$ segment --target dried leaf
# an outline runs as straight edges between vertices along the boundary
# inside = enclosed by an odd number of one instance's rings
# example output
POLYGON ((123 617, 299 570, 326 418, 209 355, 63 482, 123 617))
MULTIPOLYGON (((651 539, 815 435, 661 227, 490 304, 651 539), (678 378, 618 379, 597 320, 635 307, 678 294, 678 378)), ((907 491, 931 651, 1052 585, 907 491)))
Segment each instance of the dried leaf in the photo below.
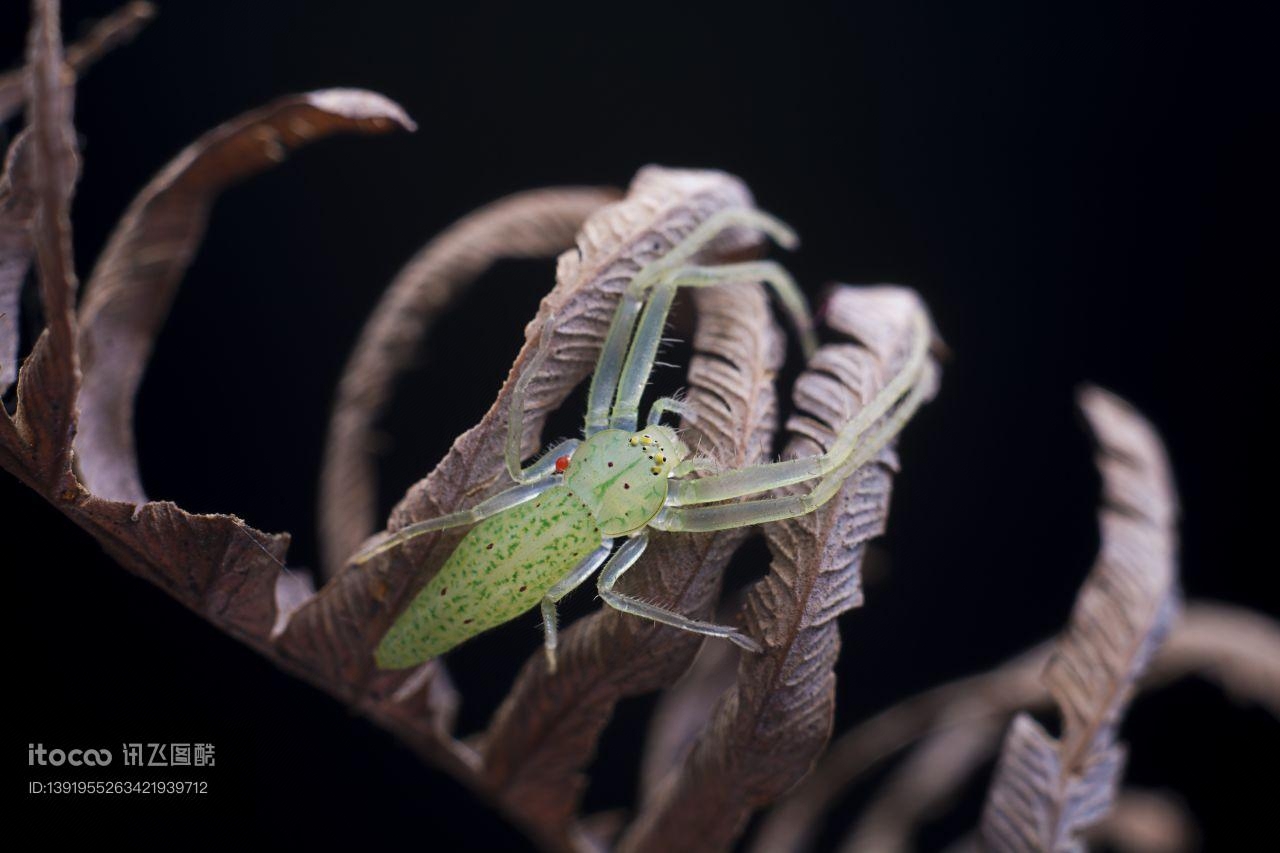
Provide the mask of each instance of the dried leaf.
MULTIPOLYGON (((107 52, 132 40, 140 30, 155 14, 155 6, 146 2, 132 2, 99 21, 84 38, 67 48, 65 54, 66 63, 77 77, 107 52)), ((23 84, 24 69, 17 69, 0 75, 0 125, 14 116, 26 101, 26 94, 23 84)))
POLYGON ((30 233, 35 204, 29 160, 28 131, 15 138, 8 151, 0 181, 0 397, 5 395, 16 379, 20 340, 18 320, 22 287, 32 259, 33 250, 30 233))
MULTIPOLYGON (((139 506, 111 501, 90 493, 76 479, 70 468, 71 440, 76 431, 77 393, 80 378, 74 308, 75 289, 68 208, 77 167, 71 118, 70 73, 63 66, 56 3, 36 3, 26 67, 31 120, 22 156, 30 158, 29 183, 34 205, 31 232, 47 325, 20 372, 15 417, 0 412, 0 463, 91 533, 116 560, 236 636, 263 649, 276 618, 277 582, 288 537, 263 535, 232 516, 193 516, 166 502, 154 502, 139 506)), ((254 146, 241 145, 220 148, 222 162, 192 172, 209 180, 247 168, 234 162, 239 153, 253 159, 254 146)), ((360 115, 367 96, 335 92, 319 94, 319 107, 341 115, 360 115)), ((113 316, 123 330, 140 328, 122 308, 113 316)))
POLYGON ((383 132, 396 127, 415 128, 398 105, 370 91, 334 89, 287 97, 214 128, 184 150, 141 191, 111 237, 89 280, 80 313, 80 340, 86 384, 81 399, 81 429, 76 442, 80 478, 94 494, 112 500, 140 503, 146 500, 138 469, 133 434, 133 403, 155 339, 167 315, 179 283, 204 234, 209 209, 217 195, 230 184, 279 163, 289 150, 338 132, 383 132))
POLYGON ((71 442, 75 431, 75 402, 79 379, 79 362, 74 339, 74 304, 76 284, 71 244, 70 203, 79 166, 72 117, 73 95, 63 61, 57 3, 36 1, 28 40, 26 90, 31 105, 29 127, 30 187, 35 200, 30 233, 40 282, 40 291, 47 325, 20 372, 16 411, 12 420, 0 412, 0 450, 5 466, 31 486, 47 494, 66 494, 74 485, 70 467, 71 442))
POLYGON ((540 258, 565 250, 588 215, 620 195, 616 190, 599 188, 554 188, 514 194, 491 204, 461 219, 426 245, 397 275, 367 322, 341 378, 329 429, 321 480, 320 515, 322 556, 326 575, 333 575, 376 529, 377 478, 371 433, 390 396, 395 380, 408 364, 441 311, 496 261, 506 258, 540 258))
POLYGON ((998 851, 1083 851, 1084 845, 1078 834, 1107 816, 1126 758, 1125 748, 1113 742, 1080 756, 1074 765, 1064 765, 1060 745, 1028 714, 1022 713, 1016 716, 1005 740, 982 826, 983 848, 998 851))
POLYGON ((71 113, 70 74, 63 68, 56 3, 36 3, 28 54, 28 88, 31 122, 22 156, 30 156, 29 182, 35 205, 31 231, 47 325, 20 373, 15 418, 0 414, 0 462, 88 530, 124 566, 156 582, 189 605, 238 633, 269 627, 276 564, 270 566, 268 579, 246 567, 262 558, 265 544, 246 538, 246 530, 236 518, 206 517, 189 526, 190 517, 168 504, 151 505, 134 514, 134 508, 103 501, 86 493, 70 470, 71 441, 76 429, 76 396, 80 379, 74 322, 75 289, 68 210, 77 169, 71 113), (250 559, 235 560, 230 554, 251 550, 250 559), (231 571, 219 571, 229 561, 240 563, 231 571))
MULTIPOLYGON (((884 529, 894 453, 887 449, 848 479, 838 495, 814 513, 765 527, 774 560, 769 575, 750 590, 744 611, 748 633, 764 639, 765 653, 740 657, 737 686, 726 693, 678 777, 645 809, 619 845, 621 850, 726 849, 740 833, 752 811, 776 798, 805 774, 825 746, 831 731, 834 697, 834 664, 840 646, 835 616, 861 603, 859 571, 866 542, 884 529)), ((833 345, 821 349, 795 387, 795 401, 801 413, 787 424, 794 435, 785 455, 792 458, 817 454, 830 444, 837 429, 856 415, 895 374, 909 349, 923 306, 912 292, 896 288, 844 289, 837 292, 829 303, 828 322, 840 330, 860 337, 867 346, 833 345)), ((803 484, 784 490, 790 494, 806 490, 803 484)))
MULTIPOLYGON (((986 733, 994 726, 1001 726, 1019 709, 1040 709, 1051 705, 1050 693, 1039 677, 1052 648, 1046 643, 1029 650, 989 672, 952 682, 899 703, 840 736, 815 772, 770 813, 753 844, 754 851, 807 850, 823 815, 844 791, 880 761, 920 738, 929 737, 895 773, 880 796, 863 812, 847 846, 852 849, 905 850, 917 827, 955 795, 972 772, 990 754, 975 749, 964 763, 947 758, 957 754, 949 744, 977 743, 986 749, 986 733)), ((1280 719, 1280 622, 1240 608, 1208 602, 1191 603, 1158 654, 1142 684, 1147 688, 1193 673, 1209 679, 1231 692, 1263 704, 1280 719)), ((1116 477, 1114 471, 1109 493, 1130 495, 1129 501, 1137 500, 1132 477, 1116 477)), ((1169 515, 1170 504, 1162 497, 1151 511, 1157 518, 1169 515)), ((1151 439, 1131 429, 1126 445, 1151 439)), ((1158 474, 1154 481, 1167 484, 1167 478, 1158 474)), ((1163 485, 1154 494, 1165 493, 1163 485)))
MULTIPOLYGON (((1126 788, 1118 794, 1109 815, 1087 833, 1090 844, 1121 853, 1188 853, 1199 848, 1198 831, 1191 816, 1175 798, 1162 793, 1126 788)), ((978 853, 982 849, 976 834, 969 834, 946 848, 946 853, 978 853)))
MULTIPOLYGON (((989 671, 945 684, 900 702, 838 737, 815 771, 771 811, 752 843, 753 851, 807 850, 823 816, 846 791, 881 761, 918 740, 924 741, 887 783, 890 788, 901 787, 903 794, 887 793, 883 812, 873 803, 861 815, 853 836, 874 839, 877 850, 905 849, 920 824, 951 800, 976 768, 996 751, 997 743, 967 763, 931 761, 930 755, 948 755, 946 742, 984 741, 984 733, 995 727, 1001 730, 1020 709, 1039 711, 1052 706, 1052 698, 1040 677, 1053 646, 1046 642, 989 671), (870 821, 876 831, 862 829, 870 821)), ((1141 683, 1144 691, 1192 674, 1210 680, 1231 694, 1262 704, 1280 720, 1280 622, 1246 609, 1195 600, 1187 606, 1141 683)))
POLYGON ((769 813, 751 847, 757 853, 779 850, 807 850, 824 814, 853 783, 886 758, 939 728, 938 721, 944 718, 956 724, 965 718, 961 709, 973 708, 975 723, 984 724, 993 716, 1001 726, 1017 709, 1028 707, 1042 696, 1047 702, 1048 694, 1039 678, 1051 650, 1048 643, 1024 652, 995 670, 941 685, 897 703, 838 737, 815 770, 790 792, 784 800, 769 813))
POLYGON ((994 850, 1077 850, 1083 846, 1078 834, 1106 815, 1124 762, 1124 750, 1115 743, 1116 729, 1135 684, 1173 624, 1179 601, 1176 571, 1176 501, 1169 466, 1158 436, 1145 420, 1120 399, 1097 388, 1085 388, 1079 401, 1097 437, 1106 501, 1101 512, 1102 552, 1080 593, 1069 624, 1045 670, 1044 679, 1065 720, 1062 740, 1056 742, 1026 713, 1015 718, 1000 758, 980 830, 985 844, 994 850))
MULTIPOLYGON (((484 737, 485 779, 548 837, 565 841, 586 780, 583 771, 594 755, 599 737, 620 698, 649 692, 673 683, 691 662, 704 638, 605 608, 570 627, 561 638, 559 671, 549 675, 540 649, 527 662, 484 737)), ((762 290, 754 284, 701 290, 695 297, 699 318, 689 376, 688 403, 696 414, 685 420, 682 436, 696 454, 713 456, 732 469, 761 461, 768 453, 777 408, 772 379, 782 357, 781 341, 762 290)), ((726 563, 750 531, 742 529, 709 534, 654 534, 647 553, 622 581, 623 591, 696 618, 707 619, 714 611, 726 563)))

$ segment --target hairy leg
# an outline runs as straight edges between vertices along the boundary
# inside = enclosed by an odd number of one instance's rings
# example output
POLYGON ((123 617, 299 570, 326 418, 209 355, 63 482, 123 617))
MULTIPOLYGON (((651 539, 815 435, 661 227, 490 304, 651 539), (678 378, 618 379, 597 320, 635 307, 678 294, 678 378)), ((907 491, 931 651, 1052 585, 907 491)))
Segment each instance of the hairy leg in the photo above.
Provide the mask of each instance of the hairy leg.
POLYGON ((546 479, 539 482, 518 485, 497 494, 469 509, 407 525, 384 539, 358 552, 350 559, 353 564, 362 564, 378 555, 394 549, 413 539, 430 532, 475 523, 509 508, 533 499, 556 484, 556 480, 546 479))
POLYGON ((672 412, 686 418, 693 414, 693 409, 681 400, 671 397, 661 397, 654 401, 650 409, 646 423, 650 426, 659 425, 664 414, 668 412, 672 412))
MULTIPOLYGON (((798 242, 794 234, 785 224, 763 212, 748 208, 733 208, 713 214, 663 256, 639 271, 628 286, 616 311, 594 373, 589 391, 585 432, 587 437, 609 426, 611 411, 636 322, 649 290, 674 270, 687 265, 688 261, 726 230, 737 227, 761 230, 785 248, 793 248, 798 242)), ((784 305, 796 320, 807 346, 812 340, 812 324, 803 296, 784 271, 785 280, 771 274, 766 278, 779 281, 775 286, 784 305)))
POLYGON ((613 539, 604 539, 600 548, 585 558, 564 578, 551 587, 541 602, 544 632, 544 647, 550 672, 554 673, 557 668, 557 628, 558 622, 556 604, 569 593, 590 578, 608 558, 613 546, 613 539))
POLYGON ((698 621, 616 591, 614 587, 623 574, 635 564, 647 546, 648 536, 642 533, 625 542, 605 566, 598 583, 598 590, 601 597, 607 604, 621 611, 694 633, 727 639, 739 646, 750 651, 759 652, 762 648, 757 641, 732 627, 698 621))
POLYGON ((617 386, 616 397, 610 419, 610 427, 633 431, 637 425, 640 399, 649 380, 676 289, 683 287, 704 287, 760 281, 774 288, 779 294, 788 293, 784 302, 801 331, 806 354, 810 356, 817 345, 804 299, 795 283, 781 266, 772 262, 751 262, 708 267, 691 266, 675 268, 664 274, 652 285, 651 294, 641 316, 617 386))
MULTIPOLYGON (((810 492, 804 494, 756 499, 733 504, 710 506, 666 506, 649 524, 656 529, 672 531, 712 531, 752 525, 796 517, 815 510, 833 497, 847 478, 872 459, 897 435, 931 390, 932 367, 927 367, 925 380, 915 386, 894 412, 840 465, 820 478, 810 492)), ((762 490, 799 482, 795 479, 781 478, 770 484, 765 476, 759 476, 762 490)), ((770 465, 744 470, 755 475, 770 473, 770 465)))
MULTIPOLYGON (((714 502, 756 493, 821 477, 829 477, 860 451, 865 434, 897 403, 901 402, 891 419, 900 428, 920 404, 920 399, 914 400, 903 418, 893 420, 914 396, 922 398, 933 384, 928 358, 930 335, 927 318, 921 312, 915 319, 911 351, 901 369, 852 420, 842 427, 826 453, 821 455, 758 465, 695 480, 685 480, 673 485, 668 504, 674 507, 714 502)), ((864 458, 874 457, 874 452, 864 458)))

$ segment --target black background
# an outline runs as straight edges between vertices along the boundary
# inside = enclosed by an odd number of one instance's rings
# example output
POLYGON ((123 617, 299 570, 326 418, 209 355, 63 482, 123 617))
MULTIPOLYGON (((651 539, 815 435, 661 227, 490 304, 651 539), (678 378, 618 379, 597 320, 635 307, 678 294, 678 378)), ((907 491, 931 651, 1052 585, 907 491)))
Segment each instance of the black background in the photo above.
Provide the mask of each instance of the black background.
MULTIPOLYGON (((864 607, 842 618, 838 729, 912 692, 992 664, 1061 628, 1096 547, 1097 479, 1072 395, 1088 379, 1128 396, 1164 431, 1184 499, 1183 577, 1187 592, 1280 613, 1273 538, 1274 197, 1264 183, 1276 149, 1272 29, 1248 8, 1221 4, 790 3, 766 10, 622 4, 588 6, 240 1, 166 4, 136 43, 105 58, 79 86, 77 114, 85 165, 75 204, 77 265, 84 276, 131 196, 180 148, 212 125, 284 93, 338 85, 373 88, 401 103, 420 125, 418 133, 324 141, 221 198, 143 386, 137 425, 147 491, 194 511, 235 512, 262 530, 294 532, 291 565, 316 565, 314 489, 331 391, 363 319, 400 265, 429 237, 470 209, 515 190, 567 182, 622 185, 644 163, 722 168, 745 178, 762 206, 794 225, 805 243, 786 263, 815 296, 826 281, 899 282, 920 289, 952 351, 940 397, 915 420, 900 444, 904 466, 864 607)), ((219 753, 207 802, 21 803, 46 831, 168 845, 212 837, 342 841, 397 839, 439 850, 516 845, 510 830, 383 732, 287 676, 112 564, 91 539, 7 478, 0 478, 10 622, 11 767, 24 767, 27 742, 70 748, 138 741, 212 741, 219 753)), ((1139 699, 1125 723, 1132 783, 1181 791, 1200 821, 1208 849, 1266 847, 1276 799, 1277 723, 1196 681, 1139 699)), ((384 510, 484 411, 554 270, 551 262, 504 265, 458 304, 427 344, 385 424, 384 510)), ((532 617, 460 649, 451 660, 465 695, 461 730, 478 730, 539 636, 532 617)), ((626 702, 606 735, 586 806, 592 811, 631 804, 648 698, 626 702)), ((13 1, 0 14, 0 58, 17 63, 27 14, 13 1)), ((977 819, 978 787, 921 841, 929 849, 977 819)), ((69 36, 115 4, 71 1, 63 14, 69 36)), ((760 547, 744 552, 739 575, 761 571, 760 547)), ((821 838, 830 847, 840 838, 842 816, 821 838)), ((596 606, 575 595, 570 615, 596 606)), ((840 804, 851 815, 865 791, 840 804)))

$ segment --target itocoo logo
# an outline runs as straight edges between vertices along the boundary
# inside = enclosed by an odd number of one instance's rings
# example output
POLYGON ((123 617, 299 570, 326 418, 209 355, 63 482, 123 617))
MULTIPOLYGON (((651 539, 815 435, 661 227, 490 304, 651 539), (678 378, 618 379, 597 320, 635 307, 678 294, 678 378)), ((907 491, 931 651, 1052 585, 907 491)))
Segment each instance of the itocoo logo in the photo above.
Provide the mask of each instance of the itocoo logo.
POLYGON ((59 749, 46 750, 43 744, 29 744, 29 766, 61 766, 65 764, 75 766, 102 766, 109 765, 113 759, 110 751, 105 749, 74 749, 67 751, 59 749))

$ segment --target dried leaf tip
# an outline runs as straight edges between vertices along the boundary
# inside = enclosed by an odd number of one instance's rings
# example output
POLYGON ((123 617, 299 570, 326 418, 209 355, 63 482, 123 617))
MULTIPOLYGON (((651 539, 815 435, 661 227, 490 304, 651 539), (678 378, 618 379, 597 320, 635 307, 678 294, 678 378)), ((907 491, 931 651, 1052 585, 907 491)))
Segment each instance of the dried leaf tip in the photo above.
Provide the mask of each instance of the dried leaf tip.
POLYGON ((79 342, 83 360, 83 388, 79 402, 81 417, 75 448, 81 481, 98 497, 138 504, 147 500, 138 468, 133 429, 133 405, 152 349, 185 272, 203 235, 213 201, 225 187, 273 166, 294 149, 338 133, 381 133, 398 126, 411 129, 414 125, 400 106, 378 93, 355 89, 331 89, 284 97, 216 126, 182 151, 142 189, 115 230, 89 278, 79 310, 79 342))
POLYGON ((376 128, 390 130, 396 125, 411 132, 417 131, 417 125, 399 104, 376 92, 352 88, 334 88, 315 91, 304 96, 304 100, 319 110, 355 121, 367 121, 376 128))
POLYGON ((1056 741, 1026 712, 1014 720, 1003 749, 982 821, 981 834, 986 847, 999 851, 1082 849, 1081 831, 1101 820, 1110 810, 1125 759, 1124 748, 1116 743, 1116 729, 1136 683, 1171 628, 1180 604, 1176 568, 1176 499, 1166 455, 1154 428, 1123 400, 1100 389, 1088 386, 1079 393, 1080 405, 1096 436, 1105 497, 1100 517, 1102 545, 1100 556, 1079 594, 1067 629, 1058 642, 1042 677, 1064 719, 1062 738, 1056 741))

